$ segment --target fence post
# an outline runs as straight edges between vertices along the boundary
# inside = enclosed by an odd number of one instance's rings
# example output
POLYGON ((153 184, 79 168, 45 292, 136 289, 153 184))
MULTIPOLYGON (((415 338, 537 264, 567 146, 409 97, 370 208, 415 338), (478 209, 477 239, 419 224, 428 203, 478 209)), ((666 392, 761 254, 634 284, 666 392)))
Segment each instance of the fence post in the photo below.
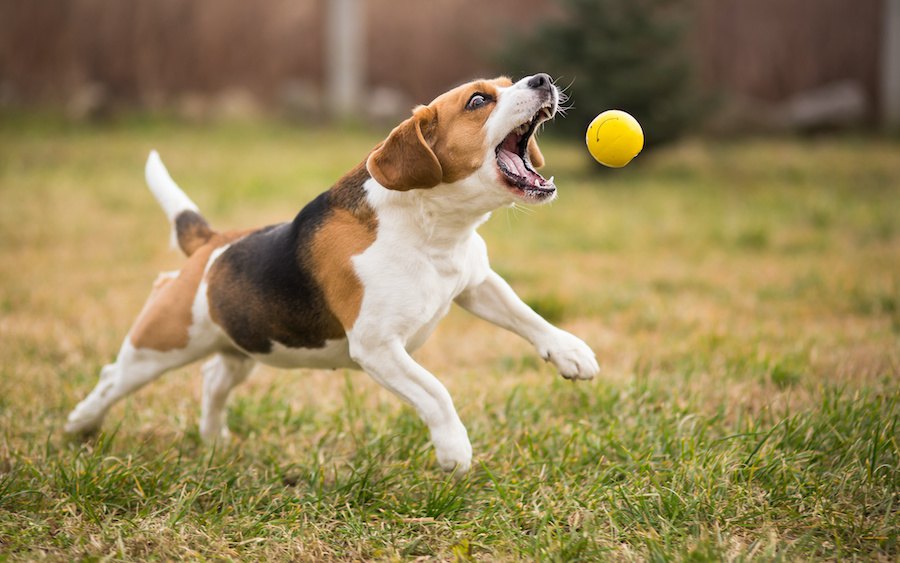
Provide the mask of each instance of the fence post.
POLYGON ((327 86, 326 90, 327 102, 332 116, 341 119, 351 119, 359 116, 364 70, 364 43, 363 0, 328 0, 326 11, 326 32, 325 67, 327 86))

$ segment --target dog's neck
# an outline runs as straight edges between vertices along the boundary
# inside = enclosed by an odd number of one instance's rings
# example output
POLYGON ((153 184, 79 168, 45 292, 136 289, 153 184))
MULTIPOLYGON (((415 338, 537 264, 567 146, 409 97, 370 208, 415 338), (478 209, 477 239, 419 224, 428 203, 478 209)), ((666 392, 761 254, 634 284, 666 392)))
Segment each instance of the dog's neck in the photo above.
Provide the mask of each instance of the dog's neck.
POLYGON ((418 240, 425 242, 434 247, 452 248, 468 240, 474 231, 490 217, 490 212, 504 203, 495 197, 486 196, 483 190, 474 189, 459 182, 452 184, 443 184, 433 188, 400 192, 384 188, 371 178, 366 183, 369 204, 374 208, 379 216, 391 216, 390 222, 408 231, 418 240))

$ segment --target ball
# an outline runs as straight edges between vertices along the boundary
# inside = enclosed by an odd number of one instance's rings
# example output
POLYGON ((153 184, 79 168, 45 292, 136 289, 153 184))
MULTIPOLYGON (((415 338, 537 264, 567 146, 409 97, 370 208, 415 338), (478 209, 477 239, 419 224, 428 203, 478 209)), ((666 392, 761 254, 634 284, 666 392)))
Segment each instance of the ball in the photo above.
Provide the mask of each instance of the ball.
POLYGON ((596 117, 590 124, 587 130, 586 139, 588 150, 595 160, 608 167, 617 168, 623 167, 639 154, 643 147, 644 138, 641 126, 634 117, 621 110, 607 110, 596 117))

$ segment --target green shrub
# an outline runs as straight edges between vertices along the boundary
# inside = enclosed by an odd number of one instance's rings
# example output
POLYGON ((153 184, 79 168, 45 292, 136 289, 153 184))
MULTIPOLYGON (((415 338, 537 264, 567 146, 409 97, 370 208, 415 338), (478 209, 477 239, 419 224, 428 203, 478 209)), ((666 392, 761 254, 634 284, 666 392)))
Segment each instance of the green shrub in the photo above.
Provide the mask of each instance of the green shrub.
POLYGON ((687 131, 699 111, 698 96, 693 84, 690 60, 683 41, 685 25, 690 13, 691 0, 559 0, 564 16, 549 21, 528 34, 512 37, 500 56, 505 69, 516 74, 528 74, 540 71, 549 72, 561 87, 571 86, 567 92, 571 97, 568 117, 552 128, 567 135, 583 134, 592 119, 605 109, 620 109, 633 114, 642 125, 645 135, 645 147, 672 141, 687 131))

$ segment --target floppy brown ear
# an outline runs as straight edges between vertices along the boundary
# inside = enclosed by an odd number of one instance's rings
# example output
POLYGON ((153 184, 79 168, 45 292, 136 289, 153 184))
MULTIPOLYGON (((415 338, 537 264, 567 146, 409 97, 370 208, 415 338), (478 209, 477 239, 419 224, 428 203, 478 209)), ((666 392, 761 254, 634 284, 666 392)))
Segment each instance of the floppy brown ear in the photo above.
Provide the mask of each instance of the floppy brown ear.
POLYGON ((533 135, 529 140, 527 149, 530 162, 533 168, 537 169, 543 167, 545 163, 544 157, 537 144, 536 138, 533 135))
POLYGON ((443 172, 439 161, 426 139, 423 129, 430 129, 436 116, 432 109, 425 106, 416 109, 413 116, 403 122, 392 131, 386 140, 371 153, 366 164, 368 171, 377 182, 387 188, 402 191, 419 188, 430 188, 440 184, 443 172))

